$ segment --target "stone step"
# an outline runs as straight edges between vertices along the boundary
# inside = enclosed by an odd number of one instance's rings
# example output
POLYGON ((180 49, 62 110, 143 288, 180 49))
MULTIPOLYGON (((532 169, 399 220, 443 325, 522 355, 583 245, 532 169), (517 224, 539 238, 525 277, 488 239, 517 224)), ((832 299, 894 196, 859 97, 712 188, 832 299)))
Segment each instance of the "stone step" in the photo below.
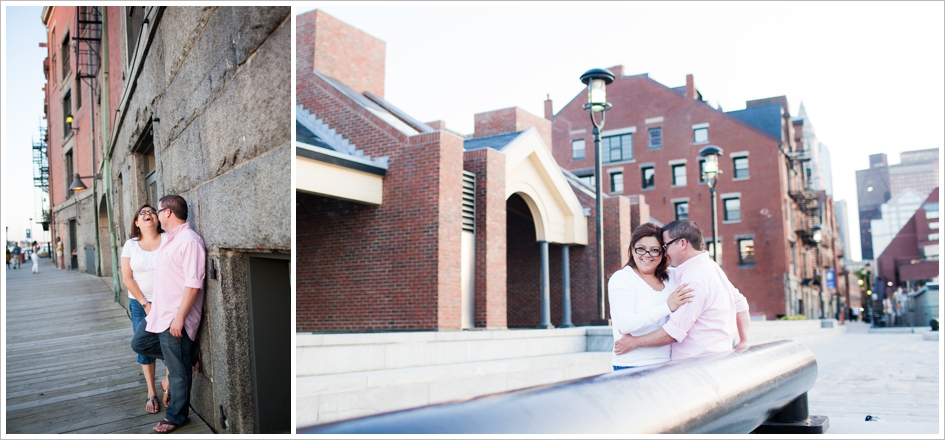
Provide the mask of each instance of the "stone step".
POLYGON ((468 398, 602 374, 611 371, 611 354, 607 352, 578 352, 574 353, 461 363, 454 364, 302 377, 298 377, 296 382, 297 402, 296 414, 298 426, 305 426, 468 398))
POLYGON ((367 333, 349 334, 297 334, 296 347, 297 377, 328 375, 347 373, 457 364, 486 361, 579 353, 587 352, 587 337, 586 328, 571 328, 567 329, 541 329, 426 332, 367 333))

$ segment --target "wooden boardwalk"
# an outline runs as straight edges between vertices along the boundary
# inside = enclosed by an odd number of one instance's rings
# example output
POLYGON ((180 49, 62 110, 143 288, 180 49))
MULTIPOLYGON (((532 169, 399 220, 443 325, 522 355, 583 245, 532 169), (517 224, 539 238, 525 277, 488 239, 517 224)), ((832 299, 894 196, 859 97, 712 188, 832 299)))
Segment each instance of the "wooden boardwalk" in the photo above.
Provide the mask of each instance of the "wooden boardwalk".
MULTIPOLYGON (((6 277, 6 403, 6 434, 147 434, 164 417, 164 407, 156 415, 145 412, 146 386, 142 370, 130 348, 132 335, 130 319, 126 310, 115 302, 110 287, 98 277, 69 270, 57 270, 50 260, 40 262, 40 275, 31 274, 31 262, 16 270, 8 269, 6 277)), ((174 433, 190 434, 213 433, 207 424, 191 410, 189 423, 174 433)), ((164 364, 158 360, 156 389, 160 395, 160 380, 164 375, 164 364)))

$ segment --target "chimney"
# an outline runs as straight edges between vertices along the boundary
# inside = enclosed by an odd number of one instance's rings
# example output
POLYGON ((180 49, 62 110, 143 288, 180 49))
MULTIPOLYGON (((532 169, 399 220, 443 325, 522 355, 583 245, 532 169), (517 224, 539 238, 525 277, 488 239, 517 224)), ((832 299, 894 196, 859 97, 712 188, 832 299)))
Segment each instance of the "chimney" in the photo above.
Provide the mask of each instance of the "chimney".
POLYGON ((551 121, 537 116, 517 107, 508 108, 474 114, 475 124, 473 138, 479 138, 524 131, 530 127, 535 127, 549 150, 552 148, 551 121))
POLYGON ((696 99, 696 89, 694 83, 694 78, 692 74, 686 74, 686 80, 685 97, 688 99, 696 99))
POLYGON ((551 120, 553 116, 553 110, 552 101, 550 98, 550 94, 548 94, 547 96, 546 94, 546 99, 544 102, 544 115, 545 119, 551 120))

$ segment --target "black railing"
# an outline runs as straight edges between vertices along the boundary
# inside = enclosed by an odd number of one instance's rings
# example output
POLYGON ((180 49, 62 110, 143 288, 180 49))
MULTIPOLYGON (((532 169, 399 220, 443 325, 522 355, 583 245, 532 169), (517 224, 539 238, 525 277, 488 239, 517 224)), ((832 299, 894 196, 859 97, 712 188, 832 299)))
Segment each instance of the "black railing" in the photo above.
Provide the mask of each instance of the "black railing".
POLYGON ((592 377, 480 397, 464 401, 441 404, 297 429, 300 434, 643 434, 668 433, 684 434, 783 433, 823 433, 828 426, 827 417, 808 415, 807 394, 816 381, 817 365, 812 352, 801 344, 793 341, 779 341, 753 347, 741 352, 673 362, 654 367, 625 370, 592 377))

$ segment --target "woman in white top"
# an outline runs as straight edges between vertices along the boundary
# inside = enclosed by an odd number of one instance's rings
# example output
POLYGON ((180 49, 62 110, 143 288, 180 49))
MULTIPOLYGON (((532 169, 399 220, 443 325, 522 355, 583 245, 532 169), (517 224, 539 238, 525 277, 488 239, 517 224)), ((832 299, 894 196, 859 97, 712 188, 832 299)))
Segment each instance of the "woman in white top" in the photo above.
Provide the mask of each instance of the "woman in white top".
MULTIPOLYGON (((644 223, 633 231, 629 250, 630 258, 626 266, 612 275, 608 285, 608 292, 613 332, 615 343, 624 334, 640 336, 656 330, 666 323, 669 314, 674 311, 681 305, 691 301, 691 289, 685 284, 676 287, 670 274, 669 262, 664 253, 661 228, 651 223, 644 223)), ((614 370, 651 365, 670 361, 670 345, 658 347, 642 347, 621 355, 612 352, 612 362, 614 370)))
MULTIPOLYGON (((134 332, 139 325, 145 325, 145 317, 151 310, 150 306, 153 292, 157 253, 166 240, 166 234, 159 224, 156 211, 146 203, 139 208, 131 225, 131 237, 124 245, 121 256, 121 266, 123 283, 128 290, 130 313, 134 332)), ((138 363, 141 364, 148 388, 148 397, 146 403, 146 412, 156 414, 159 410, 154 382, 155 378, 155 359, 138 355, 138 363)), ((169 402, 168 379, 166 376, 162 382, 165 408, 169 402)))

